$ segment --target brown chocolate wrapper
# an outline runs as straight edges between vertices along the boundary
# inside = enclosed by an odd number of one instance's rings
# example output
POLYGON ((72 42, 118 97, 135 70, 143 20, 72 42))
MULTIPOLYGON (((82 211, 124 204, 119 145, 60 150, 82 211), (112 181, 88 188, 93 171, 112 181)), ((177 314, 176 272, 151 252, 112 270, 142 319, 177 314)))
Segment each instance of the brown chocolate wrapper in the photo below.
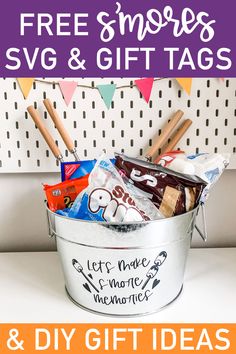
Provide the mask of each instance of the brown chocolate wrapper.
POLYGON ((203 191, 207 184, 203 180, 196 176, 181 174, 168 169, 161 166, 137 159, 128 157, 120 154, 116 154, 116 166, 119 170, 122 176, 126 176, 135 186, 146 193, 149 198, 165 217, 169 217, 182 214, 191 210, 199 204, 200 198, 203 191))

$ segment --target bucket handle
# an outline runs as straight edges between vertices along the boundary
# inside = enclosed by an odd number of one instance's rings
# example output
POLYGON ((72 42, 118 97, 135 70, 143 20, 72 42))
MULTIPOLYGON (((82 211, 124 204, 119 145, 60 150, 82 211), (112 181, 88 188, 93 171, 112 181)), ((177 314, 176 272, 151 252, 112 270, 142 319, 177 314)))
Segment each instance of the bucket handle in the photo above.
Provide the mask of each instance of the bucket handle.
POLYGON ((51 220, 50 218, 49 211, 46 207, 47 224, 48 226, 48 234, 50 238, 54 238, 52 237, 56 236, 56 234, 52 226, 51 220))
POLYGON ((201 229, 195 224, 195 227, 197 231, 205 243, 207 240, 207 232, 206 221, 205 204, 203 203, 200 204, 201 213, 203 226, 203 230, 199 230, 201 229))

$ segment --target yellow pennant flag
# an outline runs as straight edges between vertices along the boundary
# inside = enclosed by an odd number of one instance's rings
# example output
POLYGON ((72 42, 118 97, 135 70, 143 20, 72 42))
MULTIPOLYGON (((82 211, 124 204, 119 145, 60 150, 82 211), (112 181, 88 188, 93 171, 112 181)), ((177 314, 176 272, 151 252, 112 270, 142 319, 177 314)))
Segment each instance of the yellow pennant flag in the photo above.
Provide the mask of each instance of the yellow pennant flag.
POLYGON ((21 89, 22 92, 25 99, 28 97, 30 91, 35 80, 34 78, 17 78, 17 80, 21 89))
POLYGON ((189 96, 191 92, 192 82, 192 78, 176 78, 176 79, 179 84, 188 94, 189 96))

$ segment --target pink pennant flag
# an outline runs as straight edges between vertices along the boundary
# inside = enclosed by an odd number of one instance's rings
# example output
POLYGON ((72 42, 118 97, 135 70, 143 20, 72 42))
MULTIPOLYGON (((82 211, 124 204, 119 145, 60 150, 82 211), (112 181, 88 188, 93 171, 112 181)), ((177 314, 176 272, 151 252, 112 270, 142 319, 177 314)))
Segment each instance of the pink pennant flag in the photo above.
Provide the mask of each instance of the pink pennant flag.
POLYGON ((141 79, 135 80, 135 83, 137 87, 143 96, 147 103, 149 102, 153 85, 154 79, 155 78, 143 78, 145 79, 141 79))
POLYGON ((71 100, 77 86, 77 82, 71 81, 59 81, 59 85, 63 96, 66 104, 68 106, 71 100))

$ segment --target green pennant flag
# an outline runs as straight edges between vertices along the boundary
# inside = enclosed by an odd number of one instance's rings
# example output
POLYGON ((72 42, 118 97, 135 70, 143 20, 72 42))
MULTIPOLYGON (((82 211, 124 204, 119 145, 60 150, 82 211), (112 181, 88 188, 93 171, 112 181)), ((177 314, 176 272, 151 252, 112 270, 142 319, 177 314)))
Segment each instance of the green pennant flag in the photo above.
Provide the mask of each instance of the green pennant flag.
POLYGON ((97 85, 97 87, 100 93, 102 98, 108 109, 110 108, 111 104, 116 88, 116 84, 108 84, 104 85, 97 85))

